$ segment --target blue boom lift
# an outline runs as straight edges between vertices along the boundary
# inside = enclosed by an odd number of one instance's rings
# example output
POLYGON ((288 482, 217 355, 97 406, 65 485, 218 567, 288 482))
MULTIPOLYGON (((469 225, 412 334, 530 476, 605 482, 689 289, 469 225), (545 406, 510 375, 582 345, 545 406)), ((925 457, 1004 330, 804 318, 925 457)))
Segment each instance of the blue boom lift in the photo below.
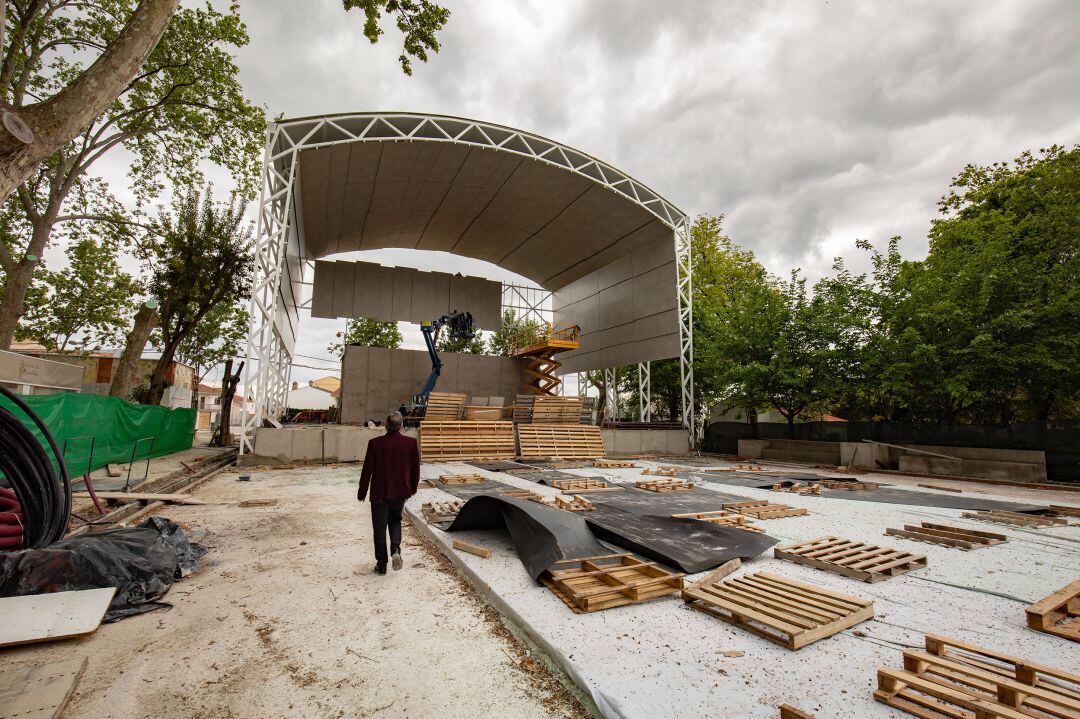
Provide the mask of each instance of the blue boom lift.
POLYGON ((410 411, 402 413, 412 417, 421 417, 425 414, 428 402, 428 397, 433 390, 441 373, 442 363, 436 347, 440 330, 445 327, 451 339, 471 339, 475 337, 471 313, 454 311, 433 321, 421 323, 421 328, 432 365, 432 370, 420 392, 413 396, 413 405, 410 411))

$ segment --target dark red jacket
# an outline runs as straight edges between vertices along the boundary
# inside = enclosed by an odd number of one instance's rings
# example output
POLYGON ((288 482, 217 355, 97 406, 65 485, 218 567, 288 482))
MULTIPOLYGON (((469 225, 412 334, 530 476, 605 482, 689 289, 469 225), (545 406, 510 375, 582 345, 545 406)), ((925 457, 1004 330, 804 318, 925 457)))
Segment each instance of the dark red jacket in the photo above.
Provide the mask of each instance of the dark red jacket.
POLYGON ((403 435, 398 431, 388 431, 385 435, 373 438, 368 443, 357 494, 358 500, 363 501, 370 487, 370 500, 408 498, 417 492, 420 476, 420 458, 418 444, 414 438, 403 435))

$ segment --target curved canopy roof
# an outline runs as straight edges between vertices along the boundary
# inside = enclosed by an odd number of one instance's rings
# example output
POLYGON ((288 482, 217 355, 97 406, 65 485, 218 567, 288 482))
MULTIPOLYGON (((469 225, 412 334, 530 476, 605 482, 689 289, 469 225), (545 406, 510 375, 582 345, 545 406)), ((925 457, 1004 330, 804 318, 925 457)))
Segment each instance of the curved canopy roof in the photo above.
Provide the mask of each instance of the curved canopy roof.
POLYGON ((522 275, 553 291, 636 251, 663 244, 671 248, 673 230, 686 215, 642 183, 587 154, 542 137, 510 128, 453 117, 407 113, 358 113, 280 121, 279 143, 271 150, 271 163, 285 163, 294 148, 301 148, 294 200, 304 259, 315 259, 345 251, 403 248, 443 251, 487 261, 522 275))

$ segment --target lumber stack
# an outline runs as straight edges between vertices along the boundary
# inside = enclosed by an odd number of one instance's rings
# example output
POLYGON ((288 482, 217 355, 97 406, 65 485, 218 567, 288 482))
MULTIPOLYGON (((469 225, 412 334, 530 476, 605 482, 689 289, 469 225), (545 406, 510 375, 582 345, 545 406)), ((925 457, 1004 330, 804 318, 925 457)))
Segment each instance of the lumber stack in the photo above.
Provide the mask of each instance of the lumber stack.
POLYGON ((928 634, 925 638, 925 651, 905 650, 903 654, 903 669, 883 668, 878 670, 878 689, 873 693, 876 700, 922 719, 933 717, 976 717, 980 719, 1025 719, 1029 717, 1080 717, 1080 676, 939 635, 928 634))
POLYGON ((431 392, 428 396, 428 404, 424 415, 426 419, 445 419, 456 420, 461 418, 466 399, 466 395, 462 393, 438 392, 431 392))
POLYGON ((420 424, 420 447, 422 460, 431 462, 460 460, 511 459, 515 456, 514 424, 509 421, 458 421, 425 419, 420 424))
POLYGON ((544 396, 535 396, 532 403, 532 414, 531 419, 532 423, 549 424, 579 424, 582 411, 583 399, 578 397, 544 396))
POLYGON ((532 424, 517 424, 517 430, 521 456, 525 458, 541 458, 550 457, 568 459, 590 459, 603 457, 605 453, 602 436, 598 427, 592 425, 570 424, 532 424))

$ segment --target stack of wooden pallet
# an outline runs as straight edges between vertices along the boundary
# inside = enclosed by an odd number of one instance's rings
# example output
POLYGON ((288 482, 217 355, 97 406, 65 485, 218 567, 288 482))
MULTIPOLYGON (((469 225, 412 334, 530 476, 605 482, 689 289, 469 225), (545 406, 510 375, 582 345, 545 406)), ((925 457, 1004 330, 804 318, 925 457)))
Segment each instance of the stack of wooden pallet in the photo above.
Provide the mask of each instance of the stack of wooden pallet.
POLYGON ((570 459, 590 459, 603 457, 605 453, 602 436, 598 427, 590 425, 572 424, 518 424, 517 429, 521 456, 527 458, 542 458, 546 457, 570 459))
POLYGON ((881 547, 830 536, 815 539, 774 549, 774 557, 817 568, 872 583, 916 569, 928 566, 925 555, 917 555, 885 547, 881 547))
POLYGON ((764 500, 748 500, 739 502, 723 503, 721 508, 732 510, 757 519, 775 519, 808 515, 809 511, 804 508, 796 508, 781 504, 774 504, 764 500))
POLYGON ((581 397, 535 396, 532 405, 532 422, 542 424, 580 424, 583 401, 581 397))
POLYGON ((905 650, 903 654, 903 669, 882 668, 878 670, 878 688, 874 693, 874 699, 922 719, 937 717, 975 717, 979 719, 1026 719, 1030 717, 1080 717, 1080 676, 939 635, 928 634, 925 638, 925 651, 905 650))
POLYGON ((426 419, 445 419, 456 420, 461 418, 466 399, 466 395, 462 393, 436 392, 431 392, 428 397, 428 404, 424 415, 426 419))
POLYGON ((514 424, 508 421, 455 421, 426 419, 420 423, 420 447, 422 459, 430 462, 460 460, 507 459, 515 457, 514 424))
POLYGON ((573 494, 585 492, 610 491, 612 490, 621 491, 621 487, 615 485, 611 485, 602 480, 593 478, 570 478, 566 479, 555 479, 548 482, 549 486, 560 490, 565 494, 573 494))
POLYGON ((794 650, 824 638, 874 617, 873 602, 835 592, 812 585, 761 572, 722 582, 700 583, 683 590, 682 597, 690 606, 794 650))
POLYGON ((597 611, 678 593, 683 587, 683 574, 670 573, 653 563, 639 560, 629 554, 618 554, 557 562, 542 578, 542 582, 576 613, 597 611))
POLYGON ((690 480, 674 479, 657 479, 653 480, 639 480, 635 482, 635 488, 660 493, 694 490, 694 485, 690 480))

